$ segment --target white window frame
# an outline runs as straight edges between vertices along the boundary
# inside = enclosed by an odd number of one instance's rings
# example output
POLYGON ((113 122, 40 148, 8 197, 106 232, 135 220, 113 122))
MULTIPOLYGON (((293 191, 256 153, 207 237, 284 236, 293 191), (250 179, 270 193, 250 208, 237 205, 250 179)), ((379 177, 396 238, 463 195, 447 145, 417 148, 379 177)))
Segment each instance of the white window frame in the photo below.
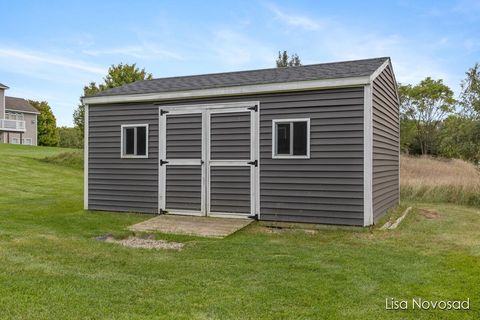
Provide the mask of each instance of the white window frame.
POLYGON ((121 158, 148 158, 149 148, 149 125, 147 124, 124 124, 126 125, 121 125, 121 158), (126 128, 135 128, 134 141, 134 155, 130 155, 124 154, 124 133, 126 128), (137 137, 136 128, 145 126, 146 130, 146 154, 144 155, 136 155, 137 151, 137 146, 136 135, 137 137))
POLYGON ((27 145, 32 145, 32 138, 23 138, 22 140, 22 144, 27 145), (28 144, 27 142, 28 140, 28 144))
POLYGON ((298 118, 294 119, 272 119, 272 159, 310 159, 310 118, 298 118), (306 155, 293 155, 293 122, 307 122, 307 151, 306 155), (284 123, 290 123, 290 147, 291 153, 288 155, 281 154, 281 155, 277 154, 277 129, 276 131, 277 124, 281 124, 284 123))
POLYGON ((10 143, 13 144, 20 144, 20 138, 16 137, 11 137, 10 143))

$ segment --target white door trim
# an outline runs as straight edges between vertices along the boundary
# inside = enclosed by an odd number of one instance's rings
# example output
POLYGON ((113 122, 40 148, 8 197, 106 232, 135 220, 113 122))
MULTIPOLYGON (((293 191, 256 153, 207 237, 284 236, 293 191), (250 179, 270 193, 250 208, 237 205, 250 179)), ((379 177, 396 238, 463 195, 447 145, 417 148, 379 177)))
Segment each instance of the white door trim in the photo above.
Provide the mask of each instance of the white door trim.
POLYGON ((205 142, 204 133, 202 129, 201 148, 202 150, 201 159, 181 159, 171 158, 167 159, 166 146, 166 120, 169 115, 192 114, 200 114, 202 118, 202 127, 204 122, 204 118, 203 111, 199 110, 187 110, 183 112, 180 110, 172 111, 168 111, 168 113, 162 115, 162 108, 159 108, 159 160, 158 158, 159 175, 158 179, 159 183, 158 189, 159 191, 158 200, 158 213, 161 213, 161 210, 166 210, 170 214, 188 215, 201 216, 205 216, 205 191, 203 187, 201 187, 201 192, 200 211, 192 210, 174 209, 166 208, 166 174, 168 166, 200 166, 201 170, 201 186, 203 186, 205 182, 205 166, 202 162, 204 158, 205 142), (161 164, 162 160, 168 161, 169 163, 161 164))
POLYGON ((159 106, 159 159, 158 163, 159 169, 159 184, 158 188, 159 192, 158 211, 160 213, 162 209, 174 214, 197 215, 206 215, 214 217, 246 217, 259 214, 260 200, 260 186, 259 171, 260 161, 259 157, 260 153, 259 138, 259 109, 260 105, 259 101, 189 105, 159 106), (250 138, 251 140, 250 159, 240 160, 235 159, 227 160, 211 160, 210 149, 211 151, 211 114, 220 113, 234 113, 236 112, 250 112, 250 138), (250 196, 251 208, 250 213, 237 213, 211 212, 211 181, 210 176, 211 172, 210 168, 217 166, 242 166, 251 167, 250 174, 250 196), (202 113, 202 152, 201 159, 166 159, 166 117, 170 115, 202 113), (188 210, 173 210, 166 208, 166 167, 169 165, 201 165, 201 208, 200 212, 188 210), (257 160, 258 166, 248 164, 248 162, 257 160), (167 160, 169 163, 160 166, 160 160, 167 160), (248 108, 256 106, 257 110, 248 110, 248 108))

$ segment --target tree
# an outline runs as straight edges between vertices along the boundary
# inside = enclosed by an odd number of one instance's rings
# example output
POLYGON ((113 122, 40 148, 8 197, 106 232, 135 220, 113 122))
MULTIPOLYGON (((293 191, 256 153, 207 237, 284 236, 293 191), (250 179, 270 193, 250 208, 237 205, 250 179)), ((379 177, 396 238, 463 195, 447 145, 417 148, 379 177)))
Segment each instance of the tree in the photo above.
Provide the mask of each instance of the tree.
POLYGON ((478 164, 480 161, 480 121, 473 119, 457 115, 452 115, 443 122, 441 127, 439 143, 439 151, 441 155, 450 158, 458 158, 478 164))
POLYGON ((435 136, 438 130, 438 126, 445 117, 453 113, 456 101, 453 97, 453 92, 448 86, 443 83, 443 80, 434 80, 428 77, 415 86, 409 85, 399 86, 401 109, 402 115, 415 123, 417 138, 423 156, 432 152, 435 141, 435 136))
POLYGON ((290 58, 287 52, 287 51, 280 52, 279 50, 278 55, 278 57, 276 61, 276 66, 279 68, 283 67, 300 66, 302 65, 299 56, 295 53, 290 56, 290 58))
POLYGON ((68 127, 61 127, 57 128, 59 135, 59 147, 68 148, 81 148, 82 146, 82 142, 76 128, 68 127))
POLYGON ((37 101, 29 100, 29 103, 39 111, 40 113, 37 118, 37 129, 38 145, 45 146, 58 146, 59 140, 59 136, 56 125, 56 119, 47 101, 37 101))
MULTIPOLYGON (((91 82, 83 88, 84 93, 83 96, 90 96, 108 89, 117 87, 140 80, 149 80, 153 78, 152 74, 146 72, 145 69, 140 69, 134 64, 123 64, 121 63, 116 65, 111 65, 106 75, 103 79, 104 83, 96 84, 95 82, 91 82)), ((84 123, 84 113, 85 107, 81 100, 78 108, 75 110, 73 115, 75 128, 77 128, 81 141, 83 141, 84 123)))
POLYGON ((475 65, 466 72, 466 77, 461 83, 460 105, 462 108, 462 114, 467 117, 471 118, 475 118, 480 120, 480 66, 477 62, 475 65))

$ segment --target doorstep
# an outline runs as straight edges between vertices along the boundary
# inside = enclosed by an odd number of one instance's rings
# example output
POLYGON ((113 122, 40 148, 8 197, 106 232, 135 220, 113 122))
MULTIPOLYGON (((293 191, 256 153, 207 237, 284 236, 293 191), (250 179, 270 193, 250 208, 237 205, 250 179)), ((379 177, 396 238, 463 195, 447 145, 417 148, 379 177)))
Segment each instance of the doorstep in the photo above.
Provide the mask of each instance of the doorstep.
POLYGON ((253 220, 249 218, 240 219, 236 218, 203 217, 182 215, 167 215, 163 214, 137 224, 130 226, 128 229, 132 231, 143 232, 158 232, 172 234, 178 234, 208 237, 223 238, 249 225, 253 220))

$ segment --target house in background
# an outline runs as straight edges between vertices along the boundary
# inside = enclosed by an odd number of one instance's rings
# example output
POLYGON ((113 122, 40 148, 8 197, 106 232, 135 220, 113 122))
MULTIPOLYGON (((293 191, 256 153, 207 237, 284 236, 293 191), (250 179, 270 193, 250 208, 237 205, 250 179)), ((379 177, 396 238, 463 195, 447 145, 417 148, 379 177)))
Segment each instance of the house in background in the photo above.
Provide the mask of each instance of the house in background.
POLYGON ((37 145, 37 117, 40 112, 31 105, 25 99, 13 97, 5 96, 5 91, 10 88, 0 83, 0 143, 20 144, 31 145, 37 145))
POLYGON ((390 58, 381 58, 280 68, 154 79, 139 81, 83 98, 85 105, 85 189, 84 208, 98 210, 231 217, 255 217, 261 220, 370 226, 399 201, 399 103, 396 83, 390 58))

